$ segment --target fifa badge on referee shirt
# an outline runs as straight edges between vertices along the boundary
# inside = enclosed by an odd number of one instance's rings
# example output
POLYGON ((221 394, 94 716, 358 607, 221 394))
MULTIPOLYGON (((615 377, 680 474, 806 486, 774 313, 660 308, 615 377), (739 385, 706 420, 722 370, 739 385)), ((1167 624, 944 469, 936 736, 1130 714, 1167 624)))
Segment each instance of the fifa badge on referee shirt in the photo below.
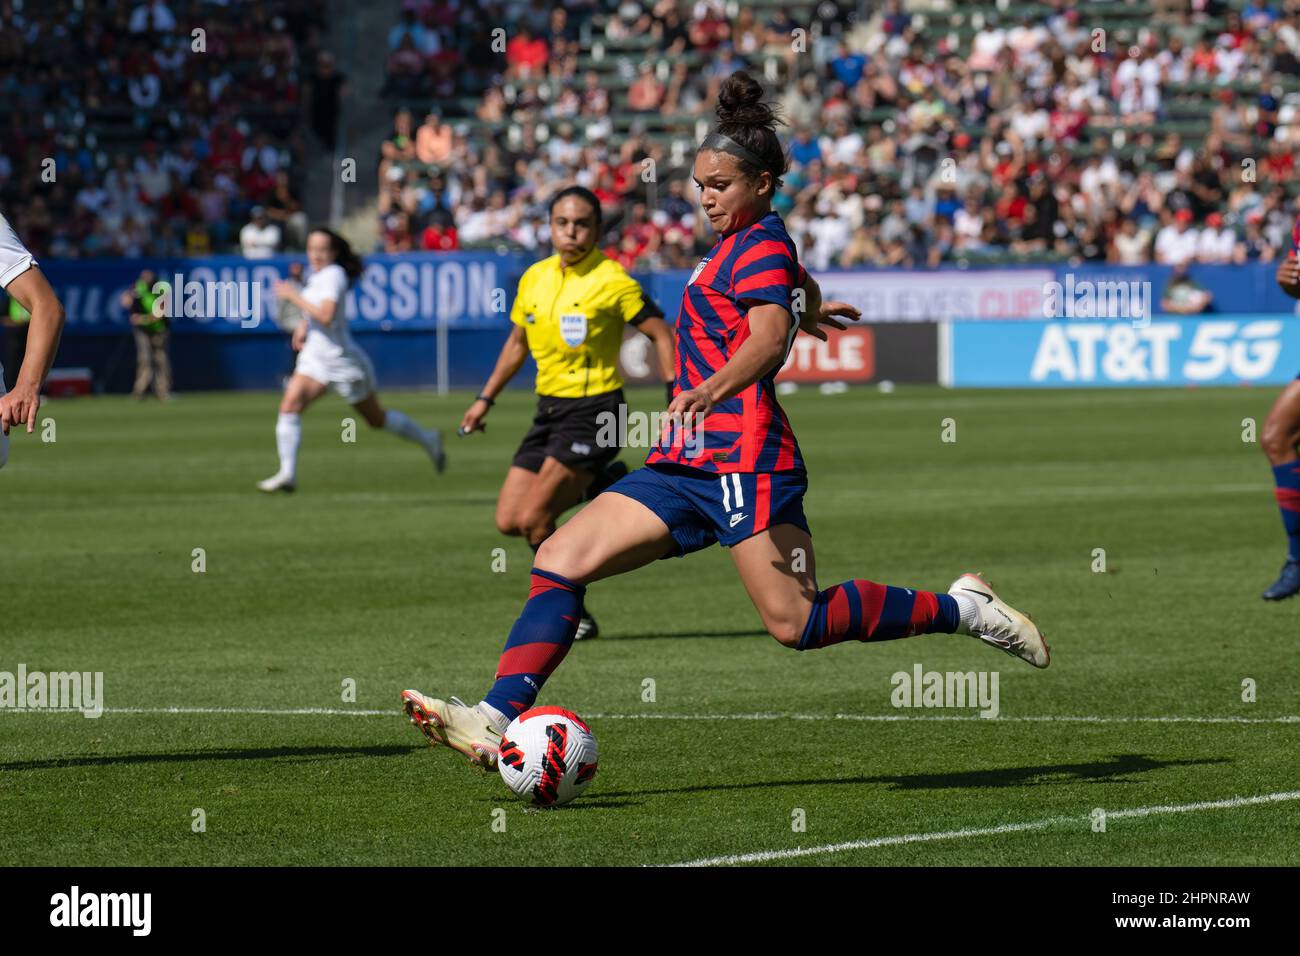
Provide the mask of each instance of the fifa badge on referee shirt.
POLYGON ((569 313, 560 315, 560 331, 562 339, 568 346, 575 348, 583 343, 587 336, 587 318, 585 314, 579 313, 569 313))

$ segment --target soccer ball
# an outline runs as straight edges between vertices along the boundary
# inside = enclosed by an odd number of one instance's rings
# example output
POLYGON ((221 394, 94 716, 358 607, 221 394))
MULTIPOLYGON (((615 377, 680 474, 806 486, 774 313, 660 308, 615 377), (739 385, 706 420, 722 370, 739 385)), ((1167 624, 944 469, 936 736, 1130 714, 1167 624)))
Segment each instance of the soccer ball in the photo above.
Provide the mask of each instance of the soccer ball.
POLYGON ((507 786, 519 797, 535 806, 553 807, 568 803, 586 789, 597 771, 597 741, 588 726, 575 714, 560 707, 537 707, 523 713, 510 723, 503 735, 499 751, 498 769, 507 786))

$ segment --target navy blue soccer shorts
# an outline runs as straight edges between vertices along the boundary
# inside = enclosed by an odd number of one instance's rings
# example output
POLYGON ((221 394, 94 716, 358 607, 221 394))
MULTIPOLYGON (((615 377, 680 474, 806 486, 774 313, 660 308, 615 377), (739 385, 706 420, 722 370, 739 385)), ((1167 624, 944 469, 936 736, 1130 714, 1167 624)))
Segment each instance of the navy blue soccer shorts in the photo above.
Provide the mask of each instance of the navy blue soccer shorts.
POLYGON ((643 467, 622 478, 608 489, 642 503, 664 521, 679 549, 664 557, 680 557, 718 543, 730 547, 771 527, 782 524, 792 524, 811 534, 803 510, 803 499, 808 483, 806 474, 799 472, 719 474, 673 464, 657 464, 643 467))

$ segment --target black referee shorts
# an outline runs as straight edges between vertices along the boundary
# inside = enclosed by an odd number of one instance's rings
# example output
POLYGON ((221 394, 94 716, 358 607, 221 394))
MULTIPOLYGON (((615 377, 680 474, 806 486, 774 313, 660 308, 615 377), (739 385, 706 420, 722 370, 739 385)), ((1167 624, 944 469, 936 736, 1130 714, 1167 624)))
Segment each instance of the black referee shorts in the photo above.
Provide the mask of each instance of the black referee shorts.
POLYGON ((533 423, 515 454, 512 465, 539 473, 545 458, 553 457, 570 468, 597 473, 615 459, 620 451, 617 426, 620 407, 625 401, 622 390, 618 389, 601 395, 578 398, 562 398, 539 396, 538 407, 533 423), (605 435, 615 438, 606 448, 598 444, 598 436, 602 428, 602 412, 613 416, 615 428, 604 427, 605 435))

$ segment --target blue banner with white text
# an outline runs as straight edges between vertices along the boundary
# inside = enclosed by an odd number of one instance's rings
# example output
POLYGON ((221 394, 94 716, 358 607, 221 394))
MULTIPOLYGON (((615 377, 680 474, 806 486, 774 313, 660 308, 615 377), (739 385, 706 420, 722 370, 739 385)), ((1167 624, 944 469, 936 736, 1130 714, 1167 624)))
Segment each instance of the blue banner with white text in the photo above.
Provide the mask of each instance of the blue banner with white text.
POLYGON ((1158 314, 1146 321, 1103 320, 952 322, 950 326, 946 373, 941 369, 941 381, 955 387, 1145 387, 1149 386, 1276 385, 1287 382, 1300 371, 1300 322, 1282 315, 1258 313, 1191 317, 1158 314))

